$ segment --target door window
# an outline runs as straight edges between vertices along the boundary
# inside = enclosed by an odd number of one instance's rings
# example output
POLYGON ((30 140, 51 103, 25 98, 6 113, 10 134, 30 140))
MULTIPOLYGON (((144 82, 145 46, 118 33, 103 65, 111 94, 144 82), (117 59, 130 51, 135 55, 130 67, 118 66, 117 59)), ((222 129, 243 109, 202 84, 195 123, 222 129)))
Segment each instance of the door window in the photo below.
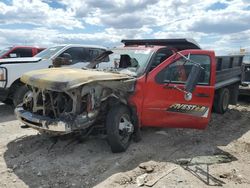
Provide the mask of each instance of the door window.
MULTIPOLYGON (((162 84, 167 82, 172 83, 176 83, 185 84, 190 73, 192 68, 193 64, 192 62, 186 61, 183 57, 175 61, 161 71, 156 77, 156 82, 162 84)), ((209 85, 210 77, 210 57, 206 55, 190 55, 190 59, 194 62, 199 63, 203 69, 202 69, 200 77, 198 84, 203 85, 209 85)))
POLYGON ((90 55, 90 57, 89 61, 91 61, 104 52, 106 51, 104 49, 92 48, 86 48, 87 53, 91 54, 90 55))
POLYGON ((88 51, 85 50, 85 48, 79 47, 73 47, 71 48, 70 48, 64 51, 59 57, 63 57, 63 54, 69 54, 71 56, 72 64, 78 63, 81 62, 88 62, 90 58, 90 54, 86 52, 88 51))
POLYGON ((155 55, 153 59, 150 67, 150 71, 151 71, 159 65, 165 60, 173 54, 173 53, 170 49, 164 48, 165 49, 160 49, 155 55))
POLYGON ((100 54, 106 50, 104 50, 92 48, 75 47, 72 47, 63 52, 60 56, 61 57, 63 57, 63 54, 66 53, 70 54, 73 65, 74 63, 83 62, 89 62, 91 61, 100 54))

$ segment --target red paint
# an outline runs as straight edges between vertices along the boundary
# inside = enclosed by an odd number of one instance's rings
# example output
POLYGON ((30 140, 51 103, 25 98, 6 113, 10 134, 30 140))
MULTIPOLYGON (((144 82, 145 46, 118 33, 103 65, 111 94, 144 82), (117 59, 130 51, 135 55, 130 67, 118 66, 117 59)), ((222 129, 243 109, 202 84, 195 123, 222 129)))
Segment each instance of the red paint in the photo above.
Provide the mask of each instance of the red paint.
POLYGON ((41 48, 29 46, 16 46, 12 48, 11 49, 1 56, 0 55, 0 59, 7 58, 9 58, 9 54, 10 54, 16 50, 19 49, 31 49, 32 51, 32 56, 34 56, 38 53, 45 49, 46 48, 41 48))
MULTIPOLYGON (((215 57, 214 52, 210 51, 200 50, 185 50, 180 52, 184 55, 191 54, 209 55, 211 62, 211 67, 210 84, 206 86, 202 85, 197 85, 195 90, 191 101, 186 101, 184 98, 184 93, 175 89, 165 88, 166 85, 157 83, 155 80, 156 75, 164 68, 172 63, 175 57, 175 60, 181 57, 180 55, 173 55, 167 59, 157 67, 153 70, 147 74, 145 74, 139 78, 137 80, 134 94, 129 98, 130 105, 135 106, 137 110, 137 115, 139 120, 140 126, 165 127, 185 128, 189 128, 204 129, 207 125, 210 119, 214 95, 215 75, 216 74, 215 57), (168 112, 167 109, 172 105, 177 103, 180 104, 186 104, 199 105, 209 107, 209 112, 207 117, 201 117, 188 114, 181 113, 175 112, 168 112), (205 94, 209 96, 207 97, 195 96, 199 93, 205 94)), ((184 88, 184 84, 170 84, 167 86, 172 86, 176 85, 180 88, 184 88)))

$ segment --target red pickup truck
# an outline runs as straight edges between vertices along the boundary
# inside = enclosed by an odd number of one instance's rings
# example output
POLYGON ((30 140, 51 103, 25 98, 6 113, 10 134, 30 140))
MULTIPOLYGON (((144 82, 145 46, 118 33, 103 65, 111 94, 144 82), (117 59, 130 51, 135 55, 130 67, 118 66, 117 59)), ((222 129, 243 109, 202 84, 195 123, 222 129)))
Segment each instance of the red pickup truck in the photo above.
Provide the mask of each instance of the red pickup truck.
MULTIPOLYGON (((15 110, 18 119, 28 126, 38 130, 38 131, 57 135, 77 132, 88 135, 94 130, 100 129, 107 134, 108 141, 113 152, 125 151, 129 145, 131 137, 140 138, 140 127, 150 126, 155 127, 167 127, 205 129, 210 119, 212 108, 215 112, 224 113, 227 109, 229 104, 236 104, 238 95, 239 85, 241 81, 241 59, 235 58, 230 62, 217 59, 213 51, 203 50, 194 41, 183 39, 167 39, 165 40, 123 40, 124 46, 107 51, 90 63, 84 70, 64 68, 60 69, 54 68, 35 71, 24 74, 20 79, 32 90, 23 101, 15 110), (110 62, 102 61, 109 56, 110 62), (104 71, 92 69, 104 69, 104 71)), ((60 58, 58 63, 67 61, 60 58)))
POLYGON ((29 46, 15 46, 13 47, 8 47, 0 51, 0 59, 6 58, 10 58, 27 57, 32 57, 38 53, 45 49, 46 48, 41 48, 29 46))

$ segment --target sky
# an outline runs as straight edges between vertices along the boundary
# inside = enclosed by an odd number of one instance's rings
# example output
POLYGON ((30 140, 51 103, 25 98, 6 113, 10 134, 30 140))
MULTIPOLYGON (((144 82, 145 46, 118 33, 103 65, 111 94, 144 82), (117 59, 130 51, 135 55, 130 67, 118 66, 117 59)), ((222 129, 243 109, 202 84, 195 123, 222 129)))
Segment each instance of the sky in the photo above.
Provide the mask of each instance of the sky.
POLYGON ((34 45, 44 47, 65 43, 89 44, 94 44, 109 47, 121 45, 121 39, 156 38, 193 38, 200 44, 203 49, 215 50, 217 54, 226 54, 234 52, 239 52, 240 48, 250 49, 250 0, 128 0, 43 0, 0 0, 0 48, 13 45, 34 45))

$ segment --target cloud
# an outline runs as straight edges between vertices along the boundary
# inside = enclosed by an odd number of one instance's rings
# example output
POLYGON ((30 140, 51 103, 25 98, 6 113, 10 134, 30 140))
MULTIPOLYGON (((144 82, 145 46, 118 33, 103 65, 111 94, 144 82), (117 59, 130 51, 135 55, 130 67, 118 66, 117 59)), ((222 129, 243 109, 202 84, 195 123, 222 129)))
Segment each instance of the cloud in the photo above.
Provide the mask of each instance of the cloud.
POLYGON ((89 24, 101 25, 106 27, 119 28, 139 28, 145 25, 154 23, 155 19, 150 18, 150 14, 142 14, 147 10, 150 5, 153 5, 160 0, 133 0, 129 1, 121 0, 114 0, 106 1, 98 0, 94 1, 90 0, 81 1, 79 0, 73 1, 69 1, 63 0, 62 3, 68 6, 68 9, 72 10, 77 18, 79 18, 89 24))
POLYGON ((18 43, 32 44, 51 45, 59 43, 81 43, 100 44, 106 46, 110 46, 119 45, 121 39, 126 38, 193 38, 197 40, 203 48, 214 49, 222 53, 227 53, 231 50, 235 50, 245 46, 249 46, 249 35, 250 25, 248 24, 250 19, 250 4, 249 0, 171 0, 167 1, 161 0, 111 0, 107 1, 99 0, 52 0, 13 0, 8 3, 0 2, 0 41, 2 45, 18 43))
POLYGON ((119 29, 126 28, 130 29, 129 28, 133 29, 134 28, 140 28, 144 26, 145 25, 149 25, 153 21, 155 20, 149 19, 151 18, 146 19, 142 17, 139 15, 125 14, 121 14, 123 15, 118 15, 118 16, 114 18, 110 18, 110 16, 106 15, 101 17, 102 23, 103 24, 106 26, 115 28, 119 29))
POLYGON ((63 0, 62 3, 66 5, 74 11, 75 11, 76 15, 76 16, 83 17, 87 15, 90 12, 94 11, 99 10, 104 14, 115 14, 117 15, 122 14, 126 14, 128 13, 133 14, 133 13, 142 11, 148 7, 150 5, 152 5, 158 2, 160 0, 133 0, 129 1, 123 0, 112 0, 108 1, 98 0, 92 1, 94 0, 87 0, 83 1, 79 0, 71 1, 63 0))
POLYGON ((199 32, 210 33, 219 33, 223 34, 240 32, 249 29, 250 11, 243 10, 236 7, 233 10, 232 8, 216 11, 210 11, 206 12, 202 15, 197 16, 191 21, 191 25, 187 28, 190 30, 199 32))
POLYGON ((58 8, 53 8, 51 7, 46 3, 39 0, 13 0, 11 5, 7 5, 3 3, 0 3, 0 23, 2 24, 6 24, 25 23, 34 25, 39 26, 44 26, 52 28, 57 26, 62 27, 69 29, 78 28, 84 28, 83 23, 78 20, 74 17, 72 12, 63 10, 64 9, 58 8))
POLYGON ((57 44, 65 44, 69 43, 80 44, 96 44, 105 46, 109 47, 117 45, 121 45, 120 43, 121 39, 126 38, 134 38, 132 37, 141 38, 145 37, 141 33, 149 34, 152 30, 147 28, 135 29, 134 30, 128 29, 122 29, 118 30, 112 28, 106 29, 100 32, 86 33, 67 33, 55 29, 41 28, 36 28, 31 31, 28 29, 18 29, 14 30, 10 29, 0 29, 0 41, 3 46, 14 45, 23 45, 21 44, 30 45, 42 46, 46 47, 57 44))

